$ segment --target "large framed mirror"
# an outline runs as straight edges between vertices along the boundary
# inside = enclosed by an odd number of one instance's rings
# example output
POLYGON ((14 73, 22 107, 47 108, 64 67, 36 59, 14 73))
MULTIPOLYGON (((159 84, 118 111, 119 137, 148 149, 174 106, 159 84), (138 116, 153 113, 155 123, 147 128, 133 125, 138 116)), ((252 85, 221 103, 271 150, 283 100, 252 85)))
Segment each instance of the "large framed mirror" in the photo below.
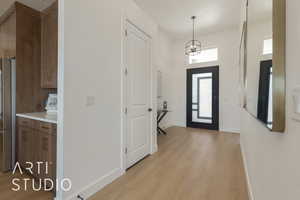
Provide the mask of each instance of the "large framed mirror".
POLYGON ((286 31, 285 27, 286 23, 286 17, 285 13, 286 5, 286 0, 248 0, 247 5, 247 29, 245 51, 246 51, 245 66, 245 107, 247 111, 261 122, 272 131, 280 132, 284 132, 285 128, 285 72, 285 39, 286 31))

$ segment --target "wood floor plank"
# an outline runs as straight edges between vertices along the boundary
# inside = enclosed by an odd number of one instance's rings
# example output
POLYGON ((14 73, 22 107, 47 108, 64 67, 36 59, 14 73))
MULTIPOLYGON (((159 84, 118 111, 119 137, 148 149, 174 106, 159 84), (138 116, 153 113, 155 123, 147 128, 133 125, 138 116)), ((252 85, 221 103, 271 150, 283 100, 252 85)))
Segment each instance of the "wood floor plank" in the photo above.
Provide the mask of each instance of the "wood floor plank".
POLYGON ((22 187, 20 191, 14 191, 11 189, 16 187, 12 184, 12 179, 17 178, 22 180, 25 178, 30 178, 29 176, 25 175, 18 174, 12 175, 11 171, 7 173, 1 173, 0 171, 0 200, 52 200, 53 198, 53 192, 35 191, 32 188, 32 184, 28 184, 27 190, 25 192, 24 188, 24 184, 18 182, 21 187, 22 187))
POLYGON ((90 200, 248 200, 246 181, 242 160, 238 134, 225 133, 205 130, 175 127, 167 129, 168 135, 161 135, 158 137, 159 151, 155 154, 148 157, 133 167, 123 176, 118 179, 90 198, 90 200))

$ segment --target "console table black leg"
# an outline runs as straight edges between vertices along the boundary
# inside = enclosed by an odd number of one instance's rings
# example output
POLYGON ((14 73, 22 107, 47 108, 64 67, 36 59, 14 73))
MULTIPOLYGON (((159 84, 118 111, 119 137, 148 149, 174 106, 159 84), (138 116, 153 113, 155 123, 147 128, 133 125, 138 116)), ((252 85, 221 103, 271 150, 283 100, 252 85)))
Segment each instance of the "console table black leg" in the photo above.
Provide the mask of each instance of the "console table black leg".
POLYGON ((157 122, 157 131, 159 134, 163 133, 164 135, 168 135, 167 134, 164 130, 159 127, 159 125, 162 120, 166 115, 168 112, 169 111, 162 111, 159 115, 158 113, 157 122))
POLYGON ((163 133, 164 135, 168 134, 166 132, 159 127, 158 126, 159 131, 163 133))
POLYGON ((157 133, 160 134, 161 134, 160 130, 157 126, 157 133))

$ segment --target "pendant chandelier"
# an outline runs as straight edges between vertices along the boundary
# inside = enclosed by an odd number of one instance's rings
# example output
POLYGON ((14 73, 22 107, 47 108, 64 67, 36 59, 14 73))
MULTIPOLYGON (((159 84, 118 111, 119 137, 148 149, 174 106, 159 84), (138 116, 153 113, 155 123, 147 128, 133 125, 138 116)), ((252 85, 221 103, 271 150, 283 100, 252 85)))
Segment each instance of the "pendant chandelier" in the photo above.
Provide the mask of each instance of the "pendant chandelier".
POLYGON ((192 16, 191 18, 193 22, 193 36, 192 40, 186 43, 185 48, 185 54, 188 56, 194 56, 198 54, 200 54, 201 50, 201 42, 197 40, 195 40, 195 22, 196 16, 192 16))

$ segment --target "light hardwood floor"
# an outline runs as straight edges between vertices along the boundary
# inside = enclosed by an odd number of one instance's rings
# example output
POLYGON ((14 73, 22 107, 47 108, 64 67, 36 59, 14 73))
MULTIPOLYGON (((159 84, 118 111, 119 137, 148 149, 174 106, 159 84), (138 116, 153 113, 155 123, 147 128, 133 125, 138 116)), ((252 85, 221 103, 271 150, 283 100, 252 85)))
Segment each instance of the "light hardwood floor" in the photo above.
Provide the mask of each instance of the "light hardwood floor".
POLYGON ((126 174, 118 179, 90 198, 90 200, 248 200, 245 175, 242 160, 238 134, 223 133, 204 130, 186 128, 172 127, 167 130, 168 136, 161 135, 158 137, 159 151, 155 154, 146 158, 135 166, 128 170, 126 174))
POLYGON ((33 191, 31 184, 28 184, 28 190, 24 192, 24 184, 19 183, 19 184, 23 189, 17 192, 16 192, 11 189, 16 187, 12 184, 12 183, 13 178, 18 178, 23 180, 25 178, 30 178, 29 176, 17 174, 13 176, 11 172, 7 173, 1 173, 0 171, 0 200, 52 200, 54 195, 50 192, 39 191, 37 192, 33 191))

